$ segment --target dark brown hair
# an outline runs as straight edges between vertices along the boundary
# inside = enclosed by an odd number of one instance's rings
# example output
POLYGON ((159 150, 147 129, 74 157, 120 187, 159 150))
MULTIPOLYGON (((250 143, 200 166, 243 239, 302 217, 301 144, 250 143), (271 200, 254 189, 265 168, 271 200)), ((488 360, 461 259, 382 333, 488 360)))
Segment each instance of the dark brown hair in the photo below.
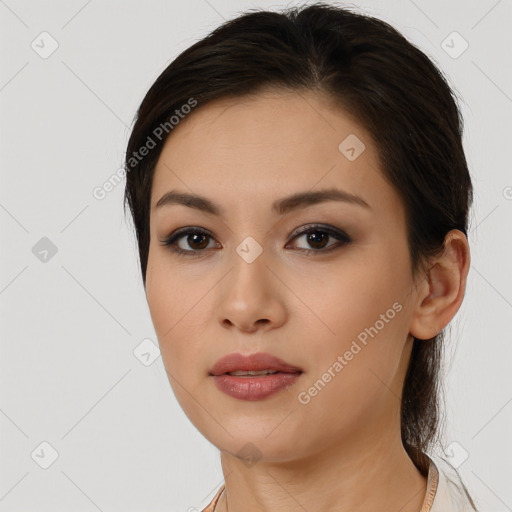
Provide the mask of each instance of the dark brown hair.
MULTIPOLYGON (((413 273, 426 270, 429 258, 443 250, 445 234, 454 228, 467 235, 468 212, 472 202, 472 185, 462 144, 463 121, 453 92, 443 75, 426 55, 386 22, 330 4, 318 3, 308 6, 291 8, 280 13, 254 10, 227 22, 180 54, 161 74, 147 93, 139 108, 127 148, 125 203, 129 205, 137 234, 142 278, 145 286, 149 245, 150 193, 155 167, 165 141, 172 131, 169 120, 172 115, 184 112, 183 106, 197 101, 197 109, 215 99, 243 97, 269 87, 294 91, 315 90, 327 95, 369 131, 377 148, 384 176, 397 191, 406 209, 407 235, 413 273), (151 148, 142 159, 139 150, 151 144, 151 148), (163 137, 162 126, 167 126, 163 137)), ((403 390, 401 409, 401 430, 404 447, 418 468, 426 475, 429 462, 423 455, 438 438, 440 422, 440 370, 444 332, 429 340, 415 340, 403 390)))

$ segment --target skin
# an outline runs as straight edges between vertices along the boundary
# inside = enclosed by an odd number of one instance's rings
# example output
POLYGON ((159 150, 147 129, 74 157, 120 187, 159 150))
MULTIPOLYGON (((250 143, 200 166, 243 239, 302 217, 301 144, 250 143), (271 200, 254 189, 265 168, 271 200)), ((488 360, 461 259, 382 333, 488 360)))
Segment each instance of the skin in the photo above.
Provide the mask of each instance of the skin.
POLYGON ((405 212, 397 192, 384 179, 373 140, 362 126, 318 92, 265 91, 251 97, 219 100, 198 108, 175 127, 159 158, 151 191, 150 244, 147 272, 146 296, 170 384, 184 412, 200 432, 220 450, 226 489, 217 506, 217 512, 296 511, 344 511, 419 512, 426 492, 426 480, 405 453, 400 436, 400 396, 414 337, 426 340, 441 331, 455 315, 463 299, 469 265, 469 249, 465 235, 456 229, 447 234, 444 253, 431 263, 429 273, 413 276, 406 239, 405 212), (219 358, 231 352, 268 352, 304 370, 294 385, 261 401, 242 401, 224 394, 215 387, 208 372, 219 358), (298 401, 298 394, 309 389, 366 328, 372 327, 395 302, 403 307, 306 405, 298 401), (279 215, 271 209, 272 202, 294 193, 334 187, 362 197, 372 208, 332 200, 279 215), (176 204, 155 208, 157 200, 171 190, 203 195, 226 211, 219 216, 176 204), (293 239, 295 229, 315 223, 345 231, 352 241, 324 254, 321 247, 339 244, 333 236, 316 246, 304 235, 293 239), (202 228, 212 236, 198 242, 184 236, 178 241, 181 249, 200 252, 199 257, 177 255, 160 242, 184 225, 202 228), (337 147, 350 134, 355 134, 367 147, 354 162, 346 158, 337 147), (248 235, 254 238, 264 251, 250 264, 235 251, 248 235), (244 446, 256 463, 248 464, 237 454, 244 446))

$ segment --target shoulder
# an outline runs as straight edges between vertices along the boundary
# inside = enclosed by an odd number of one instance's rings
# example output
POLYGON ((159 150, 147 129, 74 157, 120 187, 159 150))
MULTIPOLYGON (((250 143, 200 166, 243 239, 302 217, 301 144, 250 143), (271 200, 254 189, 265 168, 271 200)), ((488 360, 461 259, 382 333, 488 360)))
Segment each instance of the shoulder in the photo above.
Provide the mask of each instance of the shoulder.
POLYGON ((439 455, 429 455, 432 464, 429 473, 429 479, 437 480, 437 488, 429 512, 478 512, 471 497, 468 492, 457 470, 447 461, 439 455))

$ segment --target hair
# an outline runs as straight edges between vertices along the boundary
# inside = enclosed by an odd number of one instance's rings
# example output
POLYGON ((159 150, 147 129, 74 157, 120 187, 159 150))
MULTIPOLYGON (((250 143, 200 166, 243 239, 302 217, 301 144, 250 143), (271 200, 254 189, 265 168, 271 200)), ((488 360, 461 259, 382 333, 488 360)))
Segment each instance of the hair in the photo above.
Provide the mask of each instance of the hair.
MULTIPOLYGON (((213 100, 255 95, 267 88, 293 92, 315 91, 331 99, 370 133, 377 149, 383 175, 398 193, 405 207, 407 238, 413 274, 426 271, 431 257, 438 255, 444 248, 445 234, 456 228, 467 236, 468 214, 473 198, 473 189, 462 144, 463 120, 455 95, 444 76, 424 53, 386 22, 345 8, 322 2, 279 12, 252 10, 224 23, 180 54, 160 75, 148 91, 137 112, 125 158, 126 182, 124 206, 129 205, 136 230, 143 284, 145 288, 150 235, 149 227, 151 186, 156 164, 166 139, 172 131, 168 119, 195 100, 199 105, 192 113, 213 100), (152 148, 144 158, 135 157, 139 149, 150 142, 152 148)), ((425 454, 437 440, 441 417, 441 365, 444 330, 429 340, 414 339, 408 370, 404 382, 401 406, 401 433, 403 445, 410 457, 423 474, 427 473, 429 461, 425 454)))

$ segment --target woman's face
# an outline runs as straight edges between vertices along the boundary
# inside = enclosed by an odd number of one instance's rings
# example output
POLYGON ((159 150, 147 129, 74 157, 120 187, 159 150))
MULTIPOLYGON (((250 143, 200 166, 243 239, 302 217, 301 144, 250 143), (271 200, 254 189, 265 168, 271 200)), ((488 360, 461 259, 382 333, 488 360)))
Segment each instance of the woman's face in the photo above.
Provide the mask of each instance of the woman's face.
POLYGON ((176 126, 165 144, 156 169, 151 193, 150 240, 146 287, 147 299, 169 381, 178 400, 190 420, 209 441, 225 452, 272 461, 284 461, 309 456, 349 440, 350 449, 359 449, 371 437, 398 430, 401 389, 412 345, 411 324, 418 296, 412 279, 403 206, 396 192, 382 176, 374 142, 356 121, 315 93, 268 92, 251 98, 220 100, 198 108, 176 126), (267 352, 301 371, 294 374, 278 373, 271 377, 211 376, 212 369, 219 359, 234 352, 244 355, 267 352), (292 196, 330 190, 358 198, 351 200, 284 200, 292 196), (158 200, 170 192, 199 196, 208 202, 185 203, 170 199, 157 207, 158 200), (169 245, 162 243, 184 226, 191 229, 169 245))

